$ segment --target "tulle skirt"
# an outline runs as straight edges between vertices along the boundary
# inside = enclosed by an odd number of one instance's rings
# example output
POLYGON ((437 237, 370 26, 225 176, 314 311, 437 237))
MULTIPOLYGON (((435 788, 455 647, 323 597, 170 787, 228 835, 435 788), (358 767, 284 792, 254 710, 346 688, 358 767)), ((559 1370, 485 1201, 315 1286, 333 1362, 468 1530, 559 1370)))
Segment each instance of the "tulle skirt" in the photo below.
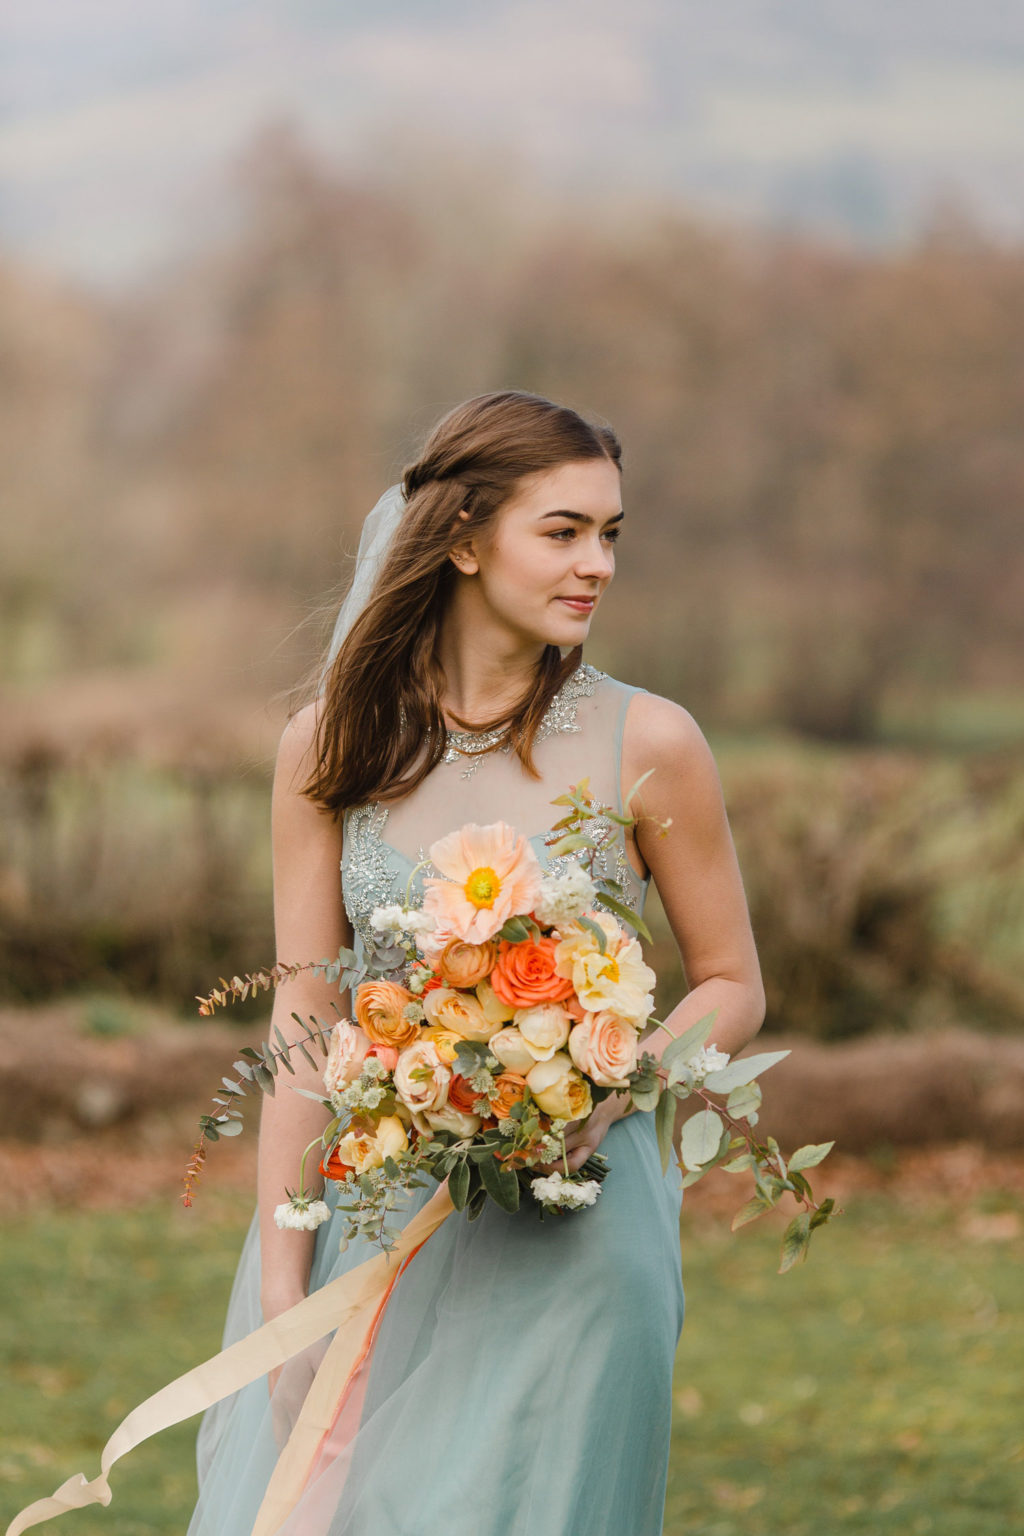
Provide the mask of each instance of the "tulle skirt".
MULTIPOLYGON (((612 1124, 601 1147, 612 1166, 594 1207, 541 1219, 529 1205, 510 1215, 489 1202, 477 1221, 453 1212, 414 1257, 392 1292, 365 1375, 365 1386, 343 1455, 324 1455, 283 1531, 289 1536, 648 1536, 661 1534, 670 1444, 672 1370, 684 1314, 679 1238, 681 1176, 674 1159, 662 1175, 651 1114, 637 1113, 612 1124)), ((265 1376, 206 1413, 198 1436, 199 1499, 187 1536, 249 1536, 278 1454, 328 1340, 286 1366, 271 1400, 265 1376)), ((228 1310, 225 1346, 259 1326, 259 1241, 255 1218, 243 1249, 228 1310)), ((378 1251, 363 1240, 338 1253, 341 1219, 337 1213, 317 1231, 310 1287, 319 1287, 378 1251)), ((437 1188, 431 1180, 402 1215, 418 1210, 437 1188)))

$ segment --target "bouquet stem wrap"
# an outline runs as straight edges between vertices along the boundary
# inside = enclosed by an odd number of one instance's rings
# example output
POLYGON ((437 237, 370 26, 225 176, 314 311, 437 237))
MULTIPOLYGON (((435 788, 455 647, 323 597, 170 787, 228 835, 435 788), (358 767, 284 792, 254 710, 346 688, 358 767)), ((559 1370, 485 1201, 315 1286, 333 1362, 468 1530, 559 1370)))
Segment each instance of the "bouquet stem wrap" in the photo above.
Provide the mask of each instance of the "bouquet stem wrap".
POLYGON ((102 1453, 100 1476, 88 1481, 81 1472, 68 1479, 51 1497, 38 1500, 17 1514, 7 1528, 6 1536, 16 1536, 67 1511, 112 1501, 108 1473, 115 1462, 146 1439, 206 1409, 275 1369, 334 1330, 335 1335, 318 1369, 287 1442, 277 1462, 254 1526, 253 1536, 274 1536, 288 1517, 322 1455, 341 1455, 350 1436, 334 1432, 359 1415, 343 1413, 351 1405, 352 1389, 368 1361, 390 1294, 403 1269, 454 1209, 445 1183, 406 1224, 389 1254, 380 1253, 331 1282, 220 1353, 177 1378, 132 1410, 110 1437, 102 1453))

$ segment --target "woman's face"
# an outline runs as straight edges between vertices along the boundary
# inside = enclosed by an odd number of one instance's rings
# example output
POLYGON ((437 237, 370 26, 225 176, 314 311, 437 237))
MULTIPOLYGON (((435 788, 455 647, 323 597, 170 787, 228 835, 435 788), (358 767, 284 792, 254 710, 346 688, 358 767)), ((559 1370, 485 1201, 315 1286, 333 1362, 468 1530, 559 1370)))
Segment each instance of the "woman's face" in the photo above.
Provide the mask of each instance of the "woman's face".
POLYGON ((622 520, 620 472, 612 461, 605 458, 572 462, 522 478, 513 496, 499 509, 488 531, 456 552, 456 563, 463 572, 476 578, 477 594, 494 619, 526 640, 572 648, 586 640, 594 611, 615 570, 614 551, 622 520))

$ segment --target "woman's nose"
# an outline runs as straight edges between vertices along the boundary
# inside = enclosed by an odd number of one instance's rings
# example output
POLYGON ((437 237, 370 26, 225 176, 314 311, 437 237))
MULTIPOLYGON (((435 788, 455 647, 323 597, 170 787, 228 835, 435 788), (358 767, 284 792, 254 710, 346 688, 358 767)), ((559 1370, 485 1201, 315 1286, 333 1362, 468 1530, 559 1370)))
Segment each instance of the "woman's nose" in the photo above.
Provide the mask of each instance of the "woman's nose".
POLYGON ((615 567, 613 550, 598 539, 580 547, 576 569, 578 574, 605 579, 613 575, 615 567))

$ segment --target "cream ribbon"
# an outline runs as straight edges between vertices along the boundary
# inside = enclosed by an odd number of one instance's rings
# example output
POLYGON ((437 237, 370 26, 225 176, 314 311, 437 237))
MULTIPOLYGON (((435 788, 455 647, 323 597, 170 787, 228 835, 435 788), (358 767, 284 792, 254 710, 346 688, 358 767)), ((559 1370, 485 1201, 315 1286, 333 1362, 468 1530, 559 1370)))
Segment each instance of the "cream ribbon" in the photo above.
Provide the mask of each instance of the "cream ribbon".
POLYGON ((132 1410, 110 1437, 101 1454, 101 1474, 89 1482, 80 1472, 67 1480, 51 1497, 38 1500, 17 1514, 7 1528, 5 1536, 16 1536, 67 1511, 112 1501, 108 1473, 114 1463, 144 1440, 206 1409, 268 1373, 331 1332, 337 1330, 315 1376, 287 1442, 276 1465, 253 1530, 253 1536, 274 1536, 297 1502, 325 1434, 329 1431, 353 1370, 359 1362, 383 1305, 402 1268, 454 1209, 446 1182, 406 1224, 389 1254, 380 1253, 325 1286, 215 1356, 177 1378, 132 1410))

